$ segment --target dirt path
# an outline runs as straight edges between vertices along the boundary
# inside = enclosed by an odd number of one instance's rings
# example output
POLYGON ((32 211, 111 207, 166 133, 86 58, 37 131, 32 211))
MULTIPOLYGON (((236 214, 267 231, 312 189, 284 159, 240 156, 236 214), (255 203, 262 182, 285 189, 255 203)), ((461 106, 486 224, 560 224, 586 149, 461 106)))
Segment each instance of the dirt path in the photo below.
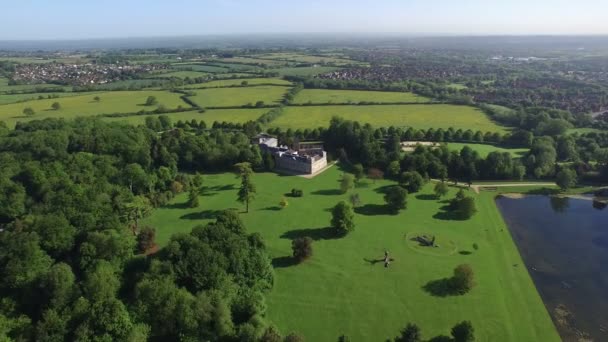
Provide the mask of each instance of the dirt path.
MULTIPOLYGON (((446 181, 449 185, 454 186, 465 188, 471 188, 474 192, 479 194, 481 188, 507 187, 514 187, 537 186, 546 186, 554 187, 558 186, 554 183, 545 182, 543 183, 497 183, 471 184, 469 187, 469 184, 460 182, 455 183, 446 181)), ((440 180, 432 180, 435 182, 440 182, 440 180)))

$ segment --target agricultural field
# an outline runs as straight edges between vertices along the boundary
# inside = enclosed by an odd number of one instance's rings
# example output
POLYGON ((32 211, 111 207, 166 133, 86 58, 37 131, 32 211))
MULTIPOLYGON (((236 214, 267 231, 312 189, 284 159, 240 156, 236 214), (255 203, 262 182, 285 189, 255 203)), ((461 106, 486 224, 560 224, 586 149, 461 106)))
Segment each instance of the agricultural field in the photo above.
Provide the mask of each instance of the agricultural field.
POLYGON ((273 60, 267 59, 261 59, 249 57, 233 57, 229 58, 224 58, 213 61, 223 62, 224 63, 249 64, 262 65, 268 67, 277 67, 287 65, 288 63, 284 61, 273 60))
MULTIPOLYGON (((243 109, 215 109, 207 110, 203 113, 199 113, 199 111, 192 111, 162 114, 171 118, 172 122, 175 123, 180 120, 185 122, 194 119, 198 122, 203 121, 210 127, 215 121, 219 122, 242 123, 249 121, 254 121, 269 110, 266 108, 247 108, 243 109)), ((148 115, 131 115, 133 116, 111 118, 107 117, 103 118, 104 121, 122 122, 135 125, 144 124, 145 120, 148 115)))
MULTIPOLYGON (((56 96, 60 98, 67 97, 83 95, 83 93, 65 92, 60 92, 56 93, 32 93, 20 94, 0 95, 0 105, 29 101, 38 100, 40 96, 46 99, 50 96, 56 96)), ((90 92, 86 94, 91 94, 90 92)))
POLYGON ((358 64, 363 64, 363 63, 349 59, 332 57, 330 56, 322 56, 312 55, 293 53, 273 53, 270 54, 259 56, 265 59, 286 60, 285 61, 301 63, 329 64, 341 65, 358 64))
POLYGON ((281 76, 312 76, 326 73, 334 71, 341 69, 337 67, 323 66, 313 66, 311 67, 287 67, 275 69, 270 70, 273 72, 277 72, 281 76))
POLYGON ((188 77, 189 78, 194 78, 208 76, 209 74, 210 73, 195 71, 171 71, 173 72, 154 73, 148 74, 143 78, 179 78, 183 79, 188 77))
POLYGON ((451 142, 447 144, 448 149, 454 151, 460 151, 464 146, 468 146, 479 154, 483 158, 487 157, 488 154, 492 152, 509 153, 515 158, 521 157, 527 153, 530 149, 522 148, 505 148, 492 145, 488 144, 460 143, 455 143, 451 142))
POLYGON ((288 81, 282 79, 276 78, 258 78, 242 79, 238 79, 232 79, 216 80, 203 83, 185 85, 179 88, 185 89, 192 88, 207 88, 222 87, 241 86, 243 82, 247 82, 248 85, 272 85, 289 86, 293 84, 288 81))
POLYGON ((212 65, 230 69, 234 71, 249 72, 262 72, 265 70, 259 67, 245 64, 227 63, 217 62, 213 62, 212 65))
POLYGON ((180 106, 186 108, 189 106, 180 98, 180 94, 163 91, 116 91, 114 92, 105 92, 67 97, 59 99, 50 99, 38 100, 12 104, 0 105, 0 120, 5 121, 9 127, 13 127, 18 121, 25 121, 48 118, 74 118, 80 116, 90 116, 102 114, 121 113, 133 113, 141 111, 151 111, 156 109, 158 105, 150 106, 145 106, 144 104, 148 96, 156 96, 159 106, 161 104, 170 109, 180 106), (23 114, 23 110, 28 106, 35 111, 35 115, 28 117, 23 114), (58 110, 52 110, 51 105, 55 102, 59 102, 62 107, 58 110), (98 95, 101 99, 98 103, 94 99, 98 95))
POLYGON ((0 77, 0 93, 4 93, 12 91, 18 91, 16 92, 25 91, 32 91, 38 88, 45 88, 64 89, 67 91, 71 91, 72 87, 67 86, 63 86, 52 84, 36 84, 14 85, 8 85, 9 80, 6 78, 0 77))
POLYGON ((289 88, 284 86, 258 86, 254 87, 215 88, 195 90, 195 96, 189 98, 201 107, 220 107, 241 106, 249 104, 254 104, 258 101, 263 101, 266 105, 275 104, 277 105, 289 88))
MULTIPOLYGON (((559 337, 495 204, 493 193, 469 194, 475 198, 479 212, 469 221, 448 220, 440 214, 443 203, 433 198, 431 185, 425 186, 421 192, 408 196, 408 209, 397 215, 388 215, 384 208, 383 191, 391 181, 366 182, 351 192, 359 193, 363 205, 355 211, 355 232, 337 240, 328 234, 331 206, 349 197, 338 192, 341 170, 334 167, 312 179, 289 177, 266 173, 252 176, 259 191, 248 212, 240 215, 249 231, 261 233, 271 256, 275 270, 275 285, 266 300, 269 318, 283 332, 301 332, 307 341, 334 341, 344 333, 354 341, 383 341, 397 335, 407 322, 414 322, 420 326, 425 340, 441 334, 447 335, 454 324, 463 320, 472 320, 477 341, 560 341, 559 337), (476 285, 470 293, 462 296, 440 296, 424 286, 451 276, 454 267, 464 263, 470 264, 475 274, 476 285), (314 239, 312 258, 299 265, 291 264, 291 239, 307 235, 314 239), (436 251, 423 250, 405 237, 430 233, 446 244, 436 251), (292 187, 304 190, 303 198, 288 198, 289 206, 279 210, 278 202, 292 187), (388 269, 380 262, 386 249, 394 260, 388 269)), ((194 226, 210 222, 218 210, 233 208, 243 211, 243 205, 236 201, 239 181, 232 173, 205 176, 200 208, 187 208, 187 194, 178 195, 168 206, 156 210, 143 224, 155 227, 157 242, 164 246, 172 234, 190 231, 194 226)), ((456 191, 452 188, 448 197, 453 197, 456 191)))
POLYGON ((308 103, 315 104, 324 104, 328 103, 339 104, 350 103, 355 104, 361 102, 392 103, 425 103, 430 101, 430 99, 407 92, 389 92, 373 91, 351 90, 337 90, 315 89, 304 89, 297 94, 294 100, 294 104, 304 104, 308 103))
POLYGON ((203 64, 198 64, 191 63, 193 64, 183 63, 177 63, 172 65, 173 69, 192 71, 212 73, 226 73, 230 72, 230 69, 221 67, 203 64))
POLYGON ((483 132, 505 132, 506 128, 502 127, 491 121, 487 115, 474 107, 466 106, 442 104, 432 104, 422 105, 386 105, 352 106, 345 105, 337 106, 312 106, 290 107, 286 108, 283 114, 270 124, 275 127, 288 128, 306 128, 327 127, 333 116, 339 116, 350 120, 354 120, 364 123, 369 123, 376 127, 396 126, 401 127, 411 127, 419 129, 438 128, 449 129, 447 128, 479 130, 483 132))

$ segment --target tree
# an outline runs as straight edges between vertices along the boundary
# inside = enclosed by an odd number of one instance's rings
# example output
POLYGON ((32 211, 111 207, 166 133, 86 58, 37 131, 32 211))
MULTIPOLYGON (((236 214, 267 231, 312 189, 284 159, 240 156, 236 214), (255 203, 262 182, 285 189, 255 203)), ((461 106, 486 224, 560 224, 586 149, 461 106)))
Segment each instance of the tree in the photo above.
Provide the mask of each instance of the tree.
POLYGON ((466 264, 461 264, 454 269, 454 274, 450 281, 452 290, 459 294, 464 294, 468 292, 473 288, 474 284, 474 274, 472 269, 470 265, 466 264))
POLYGON ((363 165, 361 164, 355 164, 353 167, 353 171, 355 178, 355 182, 358 183, 359 183, 364 176, 365 175, 363 165))
POLYGON ((471 342, 475 340, 474 333, 474 329, 470 321, 463 321, 454 326, 451 331, 451 334, 455 342, 471 342))
POLYGON ((292 246, 293 256, 299 263, 312 256, 312 244, 313 240, 309 237, 300 237, 292 240, 292 246))
POLYGON ((359 207, 361 204, 362 203, 360 197, 358 193, 354 193, 349 196, 349 201, 354 208, 359 207))
POLYGON ((346 193, 354 186, 354 179, 353 175, 349 174, 343 174, 341 179, 340 182, 340 187, 341 193, 345 194, 346 193))
POLYGON ((61 106, 59 102, 56 102, 52 103, 51 107, 53 110, 57 110, 61 109, 61 106))
POLYGON ((400 177, 400 185, 404 187, 408 192, 413 193, 417 192, 421 189, 425 182, 424 178, 416 171, 409 172, 404 172, 400 177))
POLYGON ((125 204, 125 209, 127 220, 134 223, 134 229, 137 230, 139 226, 139 220, 147 216, 151 212, 152 208, 150 201, 147 197, 143 196, 134 196, 131 202, 125 204))
POLYGON ((404 329, 402 330, 400 335, 394 339, 394 342, 420 342, 421 340, 421 333, 420 329, 416 324, 408 323, 404 329))
POLYGON ((256 192, 256 188, 251 179, 253 172, 251 168, 251 164, 246 162, 235 164, 237 171, 241 178, 241 185, 239 189, 238 194, 237 200, 242 203, 246 203, 246 213, 248 213, 249 208, 249 204, 255 197, 256 192))
POLYGON ((188 206, 191 208, 198 208, 200 204, 199 201, 199 195, 200 191, 198 187, 192 186, 190 189, 188 199, 188 206))
POLYGON ((386 172, 387 170, 387 175, 390 177, 394 177, 396 178, 399 174, 401 170, 399 161, 394 160, 396 161, 391 161, 388 166, 386 172))
POLYGON ((577 176, 575 171, 571 169, 567 168, 563 169, 557 173, 556 178, 556 182, 559 187, 564 191, 573 187, 576 186, 577 180, 577 176))
POLYGON ((144 253, 148 251, 155 246, 155 230, 153 227, 145 226, 139 232, 137 236, 137 248, 139 253, 144 253))
POLYGON ((95 102, 100 102, 101 100, 102 99, 98 96, 96 96, 93 98, 95 102))
POLYGON ((400 186, 393 186, 385 193, 384 199, 390 211, 396 214, 402 209, 406 209, 407 205, 407 197, 408 191, 400 186))
POLYGON ((473 198, 469 196, 467 196, 458 202, 457 211, 458 213, 460 218, 464 219, 468 219, 470 218, 477 212, 475 202, 473 198))
POLYGON ((449 189, 448 185, 444 182, 439 182, 435 185, 434 190, 434 192, 437 198, 439 199, 444 196, 448 194, 449 190, 449 189))
POLYGON ((145 106, 152 106, 157 104, 158 102, 155 96, 148 96, 145 102, 145 106))
POLYGON ((27 108, 24 108, 22 112, 23 112, 24 115, 30 117, 28 116, 32 116, 35 115, 35 111, 30 107, 25 107, 27 108))
POLYGON ((284 338, 284 342, 303 342, 305 341, 304 338, 299 335, 295 333, 291 333, 284 338))
POLYGON ((336 235, 340 236, 348 234, 350 232, 354 231, 355 227, 354 218, 354 212, 351 206, 345 201, 341 201, 332 209, 332 213, 331 226, 334 228, 336 235))
POLYGON ((368 178, 373 180, 373 181, 375 185, 376 180, 380 180, 382 179, 384 174, 383 173, 380 169, 374 168, 370 168, 368 171, 368 178))

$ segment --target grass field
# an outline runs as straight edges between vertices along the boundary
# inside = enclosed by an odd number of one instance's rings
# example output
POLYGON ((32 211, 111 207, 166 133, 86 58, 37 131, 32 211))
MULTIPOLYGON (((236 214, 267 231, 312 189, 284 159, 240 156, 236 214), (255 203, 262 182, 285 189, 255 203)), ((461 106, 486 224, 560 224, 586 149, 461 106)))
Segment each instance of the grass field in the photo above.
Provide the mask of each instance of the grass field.
POLYGON ((278 72, 280 76, 312 76, 338 70, 341 68, 335 67, 317 66, 319 67, 288 67, 284 68, 272 69, 273 72, 278 72))
MULTIPOLYGON (((459 321, 472 320, 477 341, 560 341, 552 323, 493 200, 493 193, 474 194, 479 211, 470 221, 449 221, 437 215, 443 205, 431 196, 432 185, 427 185, 421 193, 409 196, 407 210, 393 216, 383 212, 382 188, 392 183, 385 180, 355 189, 364 204, 355 216, 356 230, 345 238, 333 239, 326 234, 330 219, 329 208, 349 196, 337 194, 341 171, 334 167, 311 180, 267 173, 253 175, 258 192, 249 214, 240 214, 249 232, 258 232, 263 236, 275 267, 275 284, 267 299, 269 319, 283 332, 298 331, 309 341, 336 341, 341 334, 346 334, 354 341, 382 341, 395 336, 409 322, 415 322, 422 328, 424 340, 442 334, 449 335, 450 328, 459 321), (470 263, 475 273, 476 287, 467 295, 440 297, 429 293, 422 288, 428 283, 451 276, 453 268, 462 263, 470 263), (435 255, 413 248, 404 236, 416 232, 434 234, 449 245, 445 253, 435 255), (313 257, 301 265, 290 265, 291 239, 300 236, 313 236, 313 257), (283 210, 277 209, 279 199, 292 188, 304 189, 304 198, 288 198, 289 206, 283 210), (387 249, 394 261, 387 270, 381 262, 374 261, 382 258, 387 249), (478 251, 471 247, 474 243, 479 246, 478 251)), ((233 174, 206 175, 200 209, 186 208, 187 194, 181 194, 169 205, 154 212, 144 223, 157 228, 157 242, 165 245, 171 234, 190 231, 192 227, 209 222, 217 210, 244 207, 235 200, 239 182, 233 174)), ((449 196, 456 194, 452 188, 449 196)))
MULTIPOLYGON (((56 93, 35 93, 19 94, 3 95, 5 94, 0 95, 0 105, 21 102, 26 101, 37 100, 39 96, 46 98, 49 96, 57 96, 61 98, 63 97, 80 96, 84 93, 64 92, 58 92, 56 93)), ((86 94, 92 94, 91 92, 86 94)))
POLYGON ((175 71, 171 72, 157 73, 152 73, 145 76, 145 78, 173 78, 171 77, 179 78, 183 79, 187 77, 192 78, 202 77, 210 75, 209 74, 209 73, 197 71, 175 71))
POLYGON ((359 121, 363 123, 369 123, 377 127, 382 126, 386 127, 391 126, 413 127, 418 129, 435 128, 441 128, 446 129, 450 127, 457 129, 468 129, 495 132, 503 132, 507 129, 492 122, 487 115, 474 107, 453 105, 437 104, 439 105, 389 105, 355 106, 317 106, 289 107, 285 109, 284 113, 270 124, 275 127, 290 128, 306 128, 327 127, 333 116, 340 116, 346 119, 359 121))
POLYGON ((265 104, 275 104, 280 101, 289 88, 282 86, 259 86, 255 87, 216 88, 195 90, 196 96, 189 98, 201 107, 214 107, 241 106, 249 103, 254 104, 258 101, 264 101, 265 104))
MULTIPOLYGON (((214 121, 222 122, 241 123, 249 121, 254 121, 269 110, 265 108, 248 108, 246 109, 219 109, 207 110, 203 113, 199 113, 198 111, 191 111, 175 113, 171 113, 163 114, 170 117, 173 123, 175 123, 180 120, 184 121, 190 121, 194 119, 200 122, 202 119, 210 128, 214 121)), ((131 116, 114 118, 103 118, 103 120, 108 121, 123 122, 136 125, 145 123, 146 115, 135 115, 131 116)))
POLYGON ((453 142, 447 143, 448 150, 460 151, 464 146, 468 146, 472 149, 478 152, 479 156, 485 158, 490 152, 506 152, 510 153, 514 157, 521 157, 530 150, 529 149, 523 148, 504 148, 492 145, 486 144, 460 143, 451 143, 453 142))
POLYGON ((37 88, 51 88, 71 90, 73 87, 66 86, 62 86, 51 84, 38 84, 16 85, 8 85, 9 80, 6 78, 0 77, 0 92, 19 91, 28 91, 33 90, 37 88))
POLYGON ((273 60, 253 58, 249 57, 232 57, 230 58, 225 58, 217 60, 218 62, 231 63, 254 64, 267 66, 272 67, 276 67, 281 66, 289 64, 284 61, 273 60))
POLYGON ((339 58, 328 56, 316 56, 303 54, 293 53, 274 53, 261 56, 265 59, 272 59, 281 60, 292 61, 300 63, 315 63, 319 64, 330 63, 338 65, 359 64, 363 64, 363 63, 356 61, 343 58, 339 58))
POLYGON ((429 99, 409 92, 391 92, 371 91, 349 90, 337 90, 315 89, 304 89, 299 92, 295 98, 294 103, 299 104, 311 103, 316 104, 332 103, 336 104, 349 103, 357 103, 362 101, 382 103, 398 103, 411 102, 422 103, 429 102, 429 99))
POLYGON ((270 84, 275 85, 291 85, 292 83, 288 81, 282 79, 276 78, 251 78, 247 79, 232 79, 216 80, 208 82, 196 84, 186 85, 179 88, 209 88, 220 87, 239 86, 245 81, 250 85, 270 84))
POLYGON ((173 64, 173 68, 178 69, 184 69, 193 71, 213 73, 226 73, 230 71, 228 68, 225 68, 221 67, 202 64, 184 64, 181 63, 177 64, 173 64))
POLYGON ((99 114, 122 113, 133 113, 143 110, 148 111, 155 110, 158 106, 143 106, 148 96, 156 96, 158 103, 170 108, 176 108, 180 105, 187 108, 189 106, 180 98, 180 94, 173 93, 165 91, 116 91, 114 92, 105 92, 68 97, 57 99, 50 99, 31 101, 20 103, 0 105, 0 120, 5 121, 9 127, 13 127, 17 121, 26 121, 53 117, 54 118, 73 118, 79 116, 90 116, 99 114), (25 107, 31 107, 37 113, 31 117, 26 117, 22 112, 25 107), (58 110, 52 110, 51 105, 55 102, 59 102, 62 107, 58 110), (93 101, 94 96, 99 96, 102 100, 98 102, 93 101))

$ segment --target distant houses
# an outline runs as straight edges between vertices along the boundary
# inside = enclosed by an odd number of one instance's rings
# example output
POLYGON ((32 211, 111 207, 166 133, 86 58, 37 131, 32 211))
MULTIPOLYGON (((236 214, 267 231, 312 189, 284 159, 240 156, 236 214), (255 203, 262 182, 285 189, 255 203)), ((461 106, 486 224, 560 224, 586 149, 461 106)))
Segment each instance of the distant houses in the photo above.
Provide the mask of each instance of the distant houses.
POLYGON ((322 143, 297 143, 296 148, 292 149, 285 146, 279 146, 278 139, 267 134, 262 133, 252 139, 252 143, 258 145, 262 151, 266 151, 272 154, 274 158, 276 171, 282 171, 295 174, 305 174, 309 175, 314 174, 324 169, 327 165, 327 153, 323 148, 322 143))

